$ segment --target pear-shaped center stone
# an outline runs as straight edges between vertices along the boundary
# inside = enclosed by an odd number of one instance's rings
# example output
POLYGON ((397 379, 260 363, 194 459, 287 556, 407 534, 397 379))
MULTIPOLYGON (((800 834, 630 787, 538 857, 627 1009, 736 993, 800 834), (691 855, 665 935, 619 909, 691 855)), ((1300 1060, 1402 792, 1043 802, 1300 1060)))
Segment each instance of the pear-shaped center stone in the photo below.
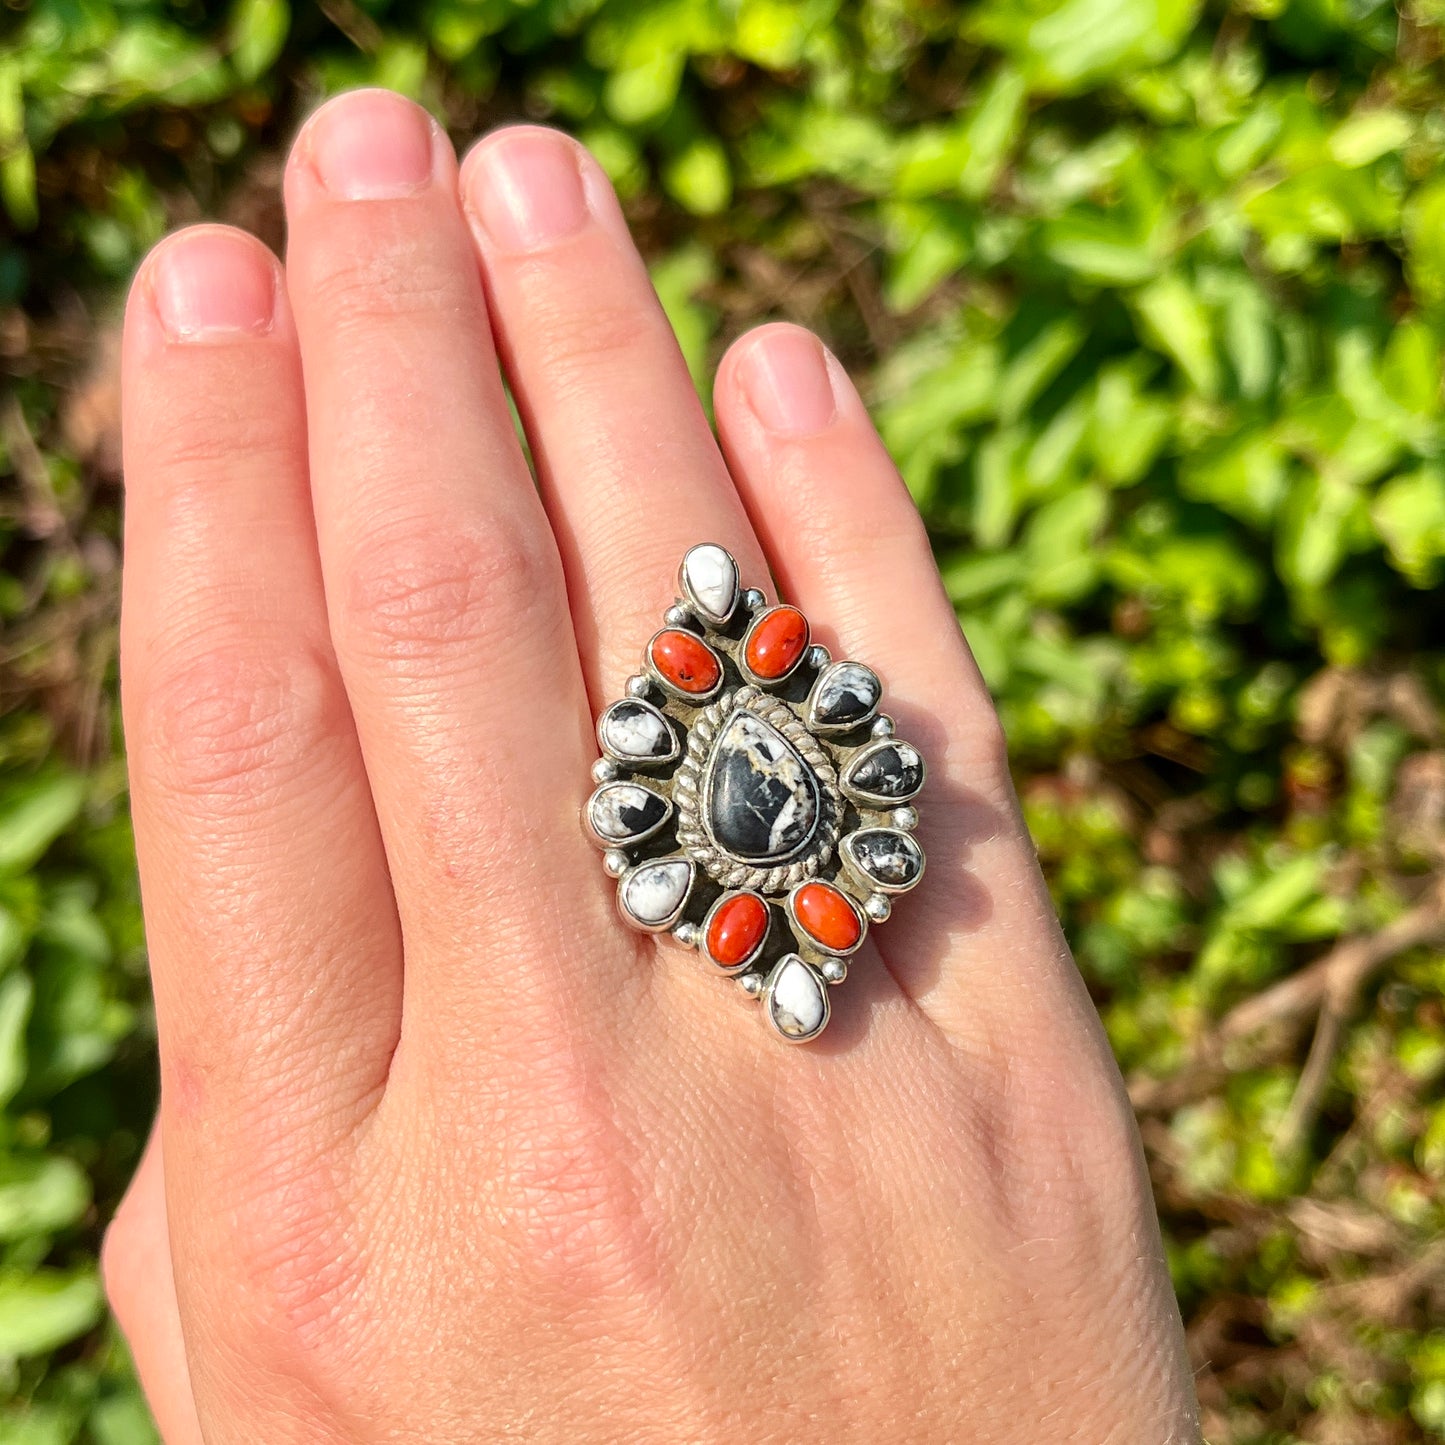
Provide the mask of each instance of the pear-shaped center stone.
POLYGON ((729 718, 716 738, 707 767, 704 790, 706 826, 716 844, 734 857, 752 863, 771 863, 783 860, 802 848, 812 836, 820 815, 820 786, 816 775, 793 745, 770 723, 747 710, 738 710, 729 718))

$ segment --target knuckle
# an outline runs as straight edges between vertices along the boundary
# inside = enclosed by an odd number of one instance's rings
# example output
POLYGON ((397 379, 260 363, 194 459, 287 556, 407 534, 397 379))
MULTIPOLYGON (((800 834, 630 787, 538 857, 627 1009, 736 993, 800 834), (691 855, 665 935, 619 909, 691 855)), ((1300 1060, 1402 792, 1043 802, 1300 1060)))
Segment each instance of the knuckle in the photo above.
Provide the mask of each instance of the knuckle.
POLYGON ((350 1332, 361 1327, 365 1312, 351 1308, 357 1296, 364 1288, 368 1274, 358 1235, 345 1228, 351 1209, 338 1184, 336 1173, 323 1160, 299 1159, 278 1163, 253 1206, 254 1226, 237 1240, 235 1261, 242 1291, 254 1302, 258 1314, 277 1323, 279 1337, 302 1345, 305 1354, 318 1363, 345 1343, 350 1332))
POLYGON ((985 700, 980 698, 980 704, 968 722, 965 738, 968 756, 966 765, 970 773, 987 785, 1011 787, 1008 739, 997 710, 985 700))
POLYGON ((525 619, 558 584, 556 560, 534 529, 507 517, 493 517, 483 526, 459 534, 430 523, 380 531, 362 542, 351 562, 352 576, 344 625, 368 654, 404 663, 463 647, 470 649, 482 638, 515 636, 525 619))
POLYGON ((430 243, 424 234, 389 235, 372 233, 358 238, 352 245, 339 245, 325 253, 324 260, 312 268, 308 287, 312 306, 325 320, 326 327, 343 341, 348 333, 373 332, 396 321, 434 315, 456 316, 463 307, 476 301, 474 294, 464 283, 469 273, 451 252, 430 243))
POLYGON ((619 375, 641 371, 646 359, 656 354, 657 324, 651 309, 639 307, 635 297, 604 297, 567 285, 553 284, 536 300, 531 323, 545 350, 552 384, 561 395, 595 386, 602 377, 610 389, 617 387, 619 375), (586 325, 577 325, 579 314, 586 317, 586 325))
POLYGON ((150 420, 146 447, 147 471, 163 485, 186 485, 198 477, 221 479, 243 468, 248 475, 295 470, 297 442, 289 411, 276 406, 272 378, 255 367, 254 358, 244 353, 208 355, 193 363, 186 383, 168 387, 165 409, 150 420))
POLYGON ((594 1066, 578 1058, 576 1048, 560 1040, 530 1058, 526 1071, 489 1101, 468 1100, 459 1117, 464 1131, 489 1134, 491 1213, 499 1225, 494 1237, 508 1265, 541 1300, 565 1302, 568 1309, 579 1300, 621 1297, 654 1284, 657 1269, 643 1188, 626 1161, 629 1155, 609 1098, 594 1066))
POLYGON ((616 1161, 603 1158, 591 1142, 575 1137, 562 1139, 545 1136, 528 1141, 510 1160, 511 1177, 502 1216, 520 1269, 540 1294, 567 1301, 624 1297, 636 1289, 651 1270, 635 1191, 618 1185, 616 1161))
POLYGON ((165 1246, 155 1220, 140 1209, 132 1193, 125 1196, 104 1232, 100 1253, 100 1274, 106 1297, 124 1333, 129 1337, 137 1332, 143 1300, 154 1297, 156 1266, 155 1253, 165 1246))
MULTIPOLYGON (((1081 1263, 1100 1258, 1123 1237, 1138 1242, 1151 1211, 1133 1120, 1116 1080, 1092 1061, 1061 1060, 1054 1040, 1012 1049, 999 1048, 991 1098, 989 1133, 993 1143, 998 1217, 1012 1236, 1021 1240, 1052 1239, 1063 1257, 1081 1263)), ((1097 1282, 1082 1276, 1079 1287, 1092 1289, 1097 1282)))
POLYGON ((316 763, 344 727, 345 703, 332 670, 314 657, 294 655, 236 636, 220 642, 180 648, 154 665, 140 686, 134 717, 132 752, 139 770, 166 791, 193 800, 219 796, 230 804, 247 797, 261 802, 316 763))

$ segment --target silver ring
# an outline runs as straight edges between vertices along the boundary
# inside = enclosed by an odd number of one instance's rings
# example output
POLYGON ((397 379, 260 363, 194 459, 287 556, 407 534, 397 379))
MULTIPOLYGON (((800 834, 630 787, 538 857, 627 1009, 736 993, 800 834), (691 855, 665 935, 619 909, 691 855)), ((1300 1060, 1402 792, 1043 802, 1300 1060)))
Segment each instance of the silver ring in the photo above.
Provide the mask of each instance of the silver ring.
POLYGON ((830 1019, 829 988, 842 981, 871 924, 888 918, 893 897, 918 885, 926 859, 913 833, 926 769, 919 750, 894 735, 892 720, 879 711, 883 691, 877 672, 859 661, 836 661, 812 640, 806 617, 790 604, 769 605, 758 589, 743 589, 736 561, 723 547, 708 542, 689 549, 678 569, 679 594, 644 649, 642 669, 596 721, 602 757, 592 771, 597 785, 583 810, 587 830, 617 884, 618 909, 628 925, 697 948, 715 972, 733 977, 782 1039, 799 1044, 818 1037, 830 1019))

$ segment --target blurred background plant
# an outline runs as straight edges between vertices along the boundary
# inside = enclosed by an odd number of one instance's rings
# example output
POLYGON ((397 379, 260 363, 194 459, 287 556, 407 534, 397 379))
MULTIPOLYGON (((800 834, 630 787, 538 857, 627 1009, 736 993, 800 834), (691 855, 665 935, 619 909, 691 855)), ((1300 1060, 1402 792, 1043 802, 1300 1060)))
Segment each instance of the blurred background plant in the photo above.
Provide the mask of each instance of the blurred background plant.
POLYGON ((934 535, 946 580, 1007 723, 1026 809, 1081 966, 1094 991, 1136 1100, 1214 1445, 1372 1445, 1445 1438, 1445 685, 1445 464, 1440 379, 1445 329, 1445 88, 1441 0, 799 0, 320 0, 5 0, 0 21, 0 1186, 0 1438, 15 1445, 137 1445, 155 1439, 96 1284, 100 1231, 134 1164, 154 1100, 153 1043, 114 694, 119 513, 115 330, 126 277, 169 225, 219 215, 279 243, 279 159, 300 116, 325 93, 361 83, 390 84, 424 101, 460 138, 519 115, 562 125, 589 143, 616 180, 701 387, 727 340, 769 316, 814 326, 858 376, 934 535))

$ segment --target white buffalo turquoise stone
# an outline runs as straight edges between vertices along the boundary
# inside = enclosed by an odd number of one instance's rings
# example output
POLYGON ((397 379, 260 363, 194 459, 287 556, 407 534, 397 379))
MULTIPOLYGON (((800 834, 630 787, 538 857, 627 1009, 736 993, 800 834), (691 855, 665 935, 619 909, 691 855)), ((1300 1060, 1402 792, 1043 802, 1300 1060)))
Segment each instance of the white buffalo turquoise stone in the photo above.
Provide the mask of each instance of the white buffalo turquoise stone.
POLYGON ((672 806, 668 800, 638 782, 610 782, 597 789, 589 802, 588 817, 594 835, 604 844, 611 845, 640 842, 655 833, 671 814, 672 806))
POLYGON ((810 697, 808 717, 810 725, 821 730, 838 731, 859 726, 873 717, 881 698, 881 682, 870 667, 851 661, 840 661, 827 666, 816 680, 810 697))
POLYGON ((912 888, 921 878, 924 866, 924 857, 921 847, 910 834, 895 829, 878 827, 859 830, 846 836, 839 845, 843 858, 850 868, 870 884, 888 893, 900 893, 912 888))
POLYGON ((692 883, 694 868, 692 862, 676 858, 650 861, 639 865, 624 876, 619 885, 619 901, 624 914, 632 921, 646 929, 659 930, 669 927, 682 910, 692 883))
POLYGON ((642 699, 626 698, 611 705, 602 715, 598 724, 598 739, 605 753, 616 760, 642 766, 655 765, 669 761, 677 755, 678 744, 668 720, 654 705, 642 699))
POLYGON ((826 985, 816 971, 795 954, 784 955, 776 966, 766 985, 764 1002, 768 1020, 780 1034, 791 1041, 800 1042, 816 1036, 828 1022, 829 1008, 826 985))
POLYGON ((737 566, 731 555, 721 546, 708 543, 690 548, 683 560, 680 577, 683 590, 688 599, 707 621, 717 624, 726 623, 738 602, 740 583, 737 566))
POLYGON ((924 783, 925 771, 922 757, 910 744, 892 739, 885 739, 869 745, 851 759, 840 778, 846 792, 863 800, 888 805, 907 802, 918 793, 924 783))
POLYGON ((769 722, 742 708, 731 715, 716 738, 707 765, 704 784, 706 828, 715 843, 733 857, 753 863, 777 862, 795 853, 811 839, 819 818, 820 798, 818 778, 794 746, 769 722))

